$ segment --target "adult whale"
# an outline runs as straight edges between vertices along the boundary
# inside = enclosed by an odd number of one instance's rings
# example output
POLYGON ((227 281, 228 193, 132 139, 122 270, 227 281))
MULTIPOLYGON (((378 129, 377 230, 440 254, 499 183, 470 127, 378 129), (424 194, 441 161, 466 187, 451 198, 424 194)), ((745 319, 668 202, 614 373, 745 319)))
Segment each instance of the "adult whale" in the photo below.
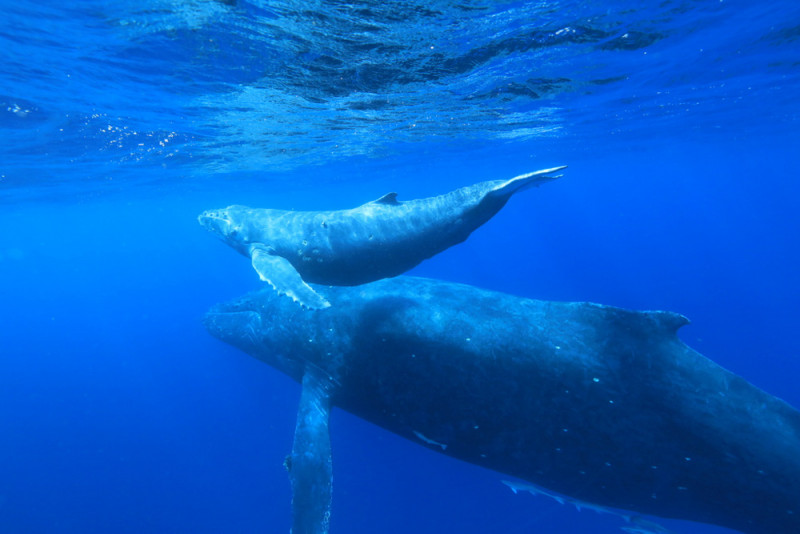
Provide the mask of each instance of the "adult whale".
POLYGON ((288 464, 293 488, 293 534, 328 532, 331 464, 328 419, 332 404, 438 452, 528 481, 581 503, 719 525, 750 534, 795 534, 800 532, 800 412, 698 354, 678 339, 677 330, 689 320, 671 312, 638 312, 588 303, 561 303, 530 300, 456 284, 405 276, 356 287, 317 287, 337 305, 310 315, 268 289, 213 308, 204 319, 209 332, 303 383, 293 449, 288 464))
POLYGON ((461 188, 441 196, 402 202, 397 200, 397 193, 389 193, 379 199, 349 210, 327 211, 290 211, 232 206, 222 209, 205 211, 198 218, 200 223, 242 254, 251 257, 252 264, 262 280, 268 282, 278 293, 286 295, 307 308, 316 309, 328 307, 330 303, 306 283, 351 286, 399 275, 434 255, 465 240, 473 231, 493 217, 515 192, 558 178, 563 166, 521 175, 508 180, 488 181, 461 188))

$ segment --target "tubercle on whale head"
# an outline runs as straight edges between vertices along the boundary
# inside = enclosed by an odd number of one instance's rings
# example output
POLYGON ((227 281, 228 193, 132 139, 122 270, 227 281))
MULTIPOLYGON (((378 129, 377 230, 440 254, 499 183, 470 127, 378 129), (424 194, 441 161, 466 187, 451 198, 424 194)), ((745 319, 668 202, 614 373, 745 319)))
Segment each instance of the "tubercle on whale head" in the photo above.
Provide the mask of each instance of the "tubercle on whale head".
POLYGON ((286 325, 274 322, 270 319, 273 315, 275 303, 279 303, 285 300, 269 288, 230 302, 218 304, 206 313, 203 320, 205 327, 209 333, 220 340, 232 345, 299 381, 302 377, 302 373, 305 363, 302 352, 287 351, 286 325), (263 303, 257 300, 256 295, 266 296, 263 303))
POLYGON ((209 231, 222 238, 226 237, 230 232, 233 226, 233 221, 228 209, 223 209, 207 210, 201 213, 198 217, 198 222, 209 231))
POLYGON ((247 248, 248 241, 245 229, 241 221, 241 217, 237 215, 237 211, 241 206, 230 206, 226 208, 208 210, 201 213, 198 217, 198 222, 210 232, 243 254, 249 255, 247 248))

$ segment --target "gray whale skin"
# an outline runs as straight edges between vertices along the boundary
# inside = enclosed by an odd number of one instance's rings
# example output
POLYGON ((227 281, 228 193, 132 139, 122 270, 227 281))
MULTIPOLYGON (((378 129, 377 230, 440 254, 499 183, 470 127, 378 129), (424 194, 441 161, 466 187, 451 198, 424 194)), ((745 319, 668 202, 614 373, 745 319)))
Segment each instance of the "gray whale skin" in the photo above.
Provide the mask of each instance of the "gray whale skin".
POLYGON ((329 302, 310 287, 308 283, 353 286, 402 274, 424 260, 466 239, 473 231, 492 218, 507 202, 513 194, 561 177, 556 173, 567 167, 562 166, 524 174, 507 180, 487 181, 464 187, 439 196, 408 201, 399 201, 395 192, 352 209, 331 211, 292 211, 252 208, 238 205, 203 212, 198 218, 199 223, 242 254, 251 258, 252 265, 261 279, 269 284, 279 293, 310 309, 321 309, 330 306, 329 302))
MULTIPOLYGON (((429 279, 399 277, 356 287, 315 287, 337 305, 311 314, 267 288, 213 308, 204 319, 210 333, 291 376, 303 385, 292 454, 287 460, 293 491, 293 534, 328 533, 331 489, 331 455, 327 421, 333 404, 388 430, 444 454, 518 478, 584 503, 652 515, 715 524, 750 534, 795 534, 800 532, 800 412, 712 362, 680 341, 676 331, 689 320, 670 312, 638 312, 594 304, 537 301, 429 279)), ((631 527, 629 532, 650 532, 631 527)))

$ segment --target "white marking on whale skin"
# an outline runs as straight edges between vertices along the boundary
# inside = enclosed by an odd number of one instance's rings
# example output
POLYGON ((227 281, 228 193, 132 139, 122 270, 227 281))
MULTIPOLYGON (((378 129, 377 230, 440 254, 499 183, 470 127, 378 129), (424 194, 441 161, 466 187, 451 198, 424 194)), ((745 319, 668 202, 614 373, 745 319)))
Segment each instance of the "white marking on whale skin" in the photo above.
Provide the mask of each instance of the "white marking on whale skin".
POLYGON ((649 521, 637 516, 633 516, 628 519, 633 526, 627 527, 621 527, 622 530, 631 534, 672 534, 674 532, 656 523, 649 521))
MULTIPOLYGON (((643 524, 638 524, 634 526, 628 527, 621 527, 621 530, 630 534, 668 534, 672 532, 659 525, 654 524, 650 524, 650 522, 643 522, 643 524)), ((635 521, 637 518, 634 518, 635 521)))
POLYGON ((425 436, 421 433, 415 430, 413 430, 414 435, 424 442, 431 445, 435 445, 441 447, 443 451, 447 449, 447 444, 441 443, 431 439, 425 436))
POLYGON ((502 483, 509 487, 516 495, 521 491, 525 491, 534 495, 540 495, 551 498, 560 504, 568 504, 572 505, 579 511, 586 509, 601 514, 610 514, 621 518, 633 526, 621 527, 622 530, 631 534, 672 534, 669 530, 656 523, 614 509, 593 504, 552 492, 546 490, 533 484, 506 480, 502 480, 502 483))

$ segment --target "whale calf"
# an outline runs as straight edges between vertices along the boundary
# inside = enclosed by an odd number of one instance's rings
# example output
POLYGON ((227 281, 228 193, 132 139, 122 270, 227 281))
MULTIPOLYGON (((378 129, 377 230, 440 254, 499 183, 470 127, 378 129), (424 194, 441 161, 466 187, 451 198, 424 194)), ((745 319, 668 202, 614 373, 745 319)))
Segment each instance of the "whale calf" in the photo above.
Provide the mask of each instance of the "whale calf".
POLYGON ((529 173, 507 180, 488 181, 461 188, 441 196, 400 202, 396 193, 390 193, 376 200, 349 210, 325 211, 292 211, 250 208, 236 205, 221 209, 204 211, 198 218, 201 224, 239 252, 251 258, 253 266, 262 280, 268 282, 278 293, 286 295, 307 308, 320 309, 330 306, 329 301, 309 287, 308 283, 345 286, 357 285, 402 274, 426 259, 464 240, 476 229, 493 217, 515 192, 558 178, 563 166, 529 173))
MULTIPOLYGON (((329 411, 334 405, 434 451, 500 472, 570 498, 569 502, 718 525, 749 534, 795 534, 800 532, 800 412, 695 352, 678 338, 677 330, 689 320, 671 312, 638 312, 590 303, 566 303, 531 300, 452 283, 404 276, 355 287, 318 287, 314 288, 337 305, 311 315, 267 288, 213 308, 204 318, 209 333, 282 371, 303 384, 289 471, 293 489, 293 534, 327 533, 331 493, 331 454, 328 427, 329 411)), ((628 531, 651 532, 638 526, 628 531)))

